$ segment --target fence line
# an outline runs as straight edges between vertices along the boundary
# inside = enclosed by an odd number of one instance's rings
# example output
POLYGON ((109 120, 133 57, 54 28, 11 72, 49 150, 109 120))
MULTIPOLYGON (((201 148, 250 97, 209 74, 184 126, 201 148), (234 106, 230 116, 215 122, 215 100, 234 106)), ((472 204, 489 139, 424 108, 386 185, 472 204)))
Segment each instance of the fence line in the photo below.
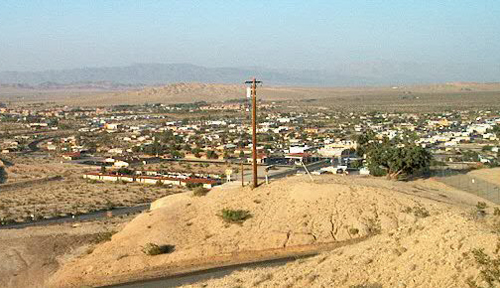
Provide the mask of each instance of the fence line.
POLYGON ((457 189, 465 191, 483 198, 500 205, 500 186, 476 177, 466 174, 466 171, 462 171, 452 170, 447 169, 445 170, 441 170, 435 171, 435 176, 439 181, 457 189))

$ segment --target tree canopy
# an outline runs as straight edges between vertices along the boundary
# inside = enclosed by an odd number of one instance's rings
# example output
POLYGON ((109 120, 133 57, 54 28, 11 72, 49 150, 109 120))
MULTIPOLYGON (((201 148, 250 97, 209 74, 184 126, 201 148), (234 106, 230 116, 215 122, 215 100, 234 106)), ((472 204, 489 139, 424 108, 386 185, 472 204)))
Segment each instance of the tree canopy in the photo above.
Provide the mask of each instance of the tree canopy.
POLYGON ((394 139, 390 141, 388 138, 376 139, 374 132, 370 132, 358 137, 358 144, 357 153, 360 155, 366 155, 367 166, 373 176, 382 176, 386 175, 392 179, 396 179, 402 176, 411 176, 428 170, 433 156, 424 148, 411 142, 394 139))

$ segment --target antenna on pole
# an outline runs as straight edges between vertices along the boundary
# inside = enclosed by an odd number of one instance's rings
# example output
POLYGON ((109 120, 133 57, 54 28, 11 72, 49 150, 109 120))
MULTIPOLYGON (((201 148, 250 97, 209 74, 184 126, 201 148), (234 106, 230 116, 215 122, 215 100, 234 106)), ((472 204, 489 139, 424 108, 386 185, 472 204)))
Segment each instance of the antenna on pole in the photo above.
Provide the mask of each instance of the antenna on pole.
POLYGON ((258 185, 257 158, 257 131, 256 127, 257 119, 257 109, 256 90, 257 84, 263 83, 262 81, 258 81, 254 78, 250 81, 245 81, 245 84, 251 84, 251 88, 252 106, 252 157, 253 179, 253 188, 256 188, 258 185))

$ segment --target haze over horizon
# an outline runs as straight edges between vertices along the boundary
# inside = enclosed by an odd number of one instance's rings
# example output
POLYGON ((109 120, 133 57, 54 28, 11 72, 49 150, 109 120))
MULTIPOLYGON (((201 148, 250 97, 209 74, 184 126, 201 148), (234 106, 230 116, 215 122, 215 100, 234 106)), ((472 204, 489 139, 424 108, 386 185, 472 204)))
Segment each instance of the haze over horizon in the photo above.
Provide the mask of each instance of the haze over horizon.
MULTIPOLYGON (((0 3, 0 71, 28 72, 54 70, 77 69, 97 71, 102 68, 130 66, 134 63, 186 63, 219 73, 221 68, 248 71, 256 70, 277 73, 285 78, 275 77, 277 84, 349 85, 459 81, 500 82, 500 35, 496 32, 500 24, 500 2, 491 0, 477 2, 460 0, 421 4, 414 1, 338 1, 334 2, 312 1, 271 1, 250 3, 243 1, 150 1, 146 4, 137 1, 67 2, 49 0, 28 2, 7 0, 0 3), (319 77, 315 84, 310 81, 296 82, 302 75, 306 78, 319 77)), ((233 80, 219 75, 213 78, 228 82, 233 80)), ((35 79, 52 79, 48 74, 35 79)), ((158 79, 151 77, 145 82, 153 83, 158 79)), ((15 79, 10 73, 6 79, 15 79)), ((172 79, 161 78, 163 83, 172 79)))

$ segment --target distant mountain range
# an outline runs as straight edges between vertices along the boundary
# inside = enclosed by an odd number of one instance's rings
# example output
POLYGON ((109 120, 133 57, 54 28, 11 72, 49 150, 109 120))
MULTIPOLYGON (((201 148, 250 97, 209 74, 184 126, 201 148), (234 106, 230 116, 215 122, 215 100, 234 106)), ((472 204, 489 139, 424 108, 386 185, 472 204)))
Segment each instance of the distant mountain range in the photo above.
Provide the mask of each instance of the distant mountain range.
POLYGON ((139 64, 117 67, 104 67, 58 70, 50 70, 35 72, 20 72, 10 71, 0 72, 0 83, 7 84, 18 84, 47 86, 51 87, 58 84, 93 83, 111 83, 136 86, 168 84, 182 82, 217 83, 241 83, 253 76, 260 78, 268 85, 321 86, 360 86, 377 85, 420 84, 457 81, 500 82, 500 64, 491 64, 487 66, 464 64, 441 65, 409 63, 394 63, 380 61, 376 62, 344 64, 335 66, 328 70, 311 70, 271 69, 255 67, 245 68, 233 68, 229 67, 213 68, 198 66, 190 64, 139 64))

